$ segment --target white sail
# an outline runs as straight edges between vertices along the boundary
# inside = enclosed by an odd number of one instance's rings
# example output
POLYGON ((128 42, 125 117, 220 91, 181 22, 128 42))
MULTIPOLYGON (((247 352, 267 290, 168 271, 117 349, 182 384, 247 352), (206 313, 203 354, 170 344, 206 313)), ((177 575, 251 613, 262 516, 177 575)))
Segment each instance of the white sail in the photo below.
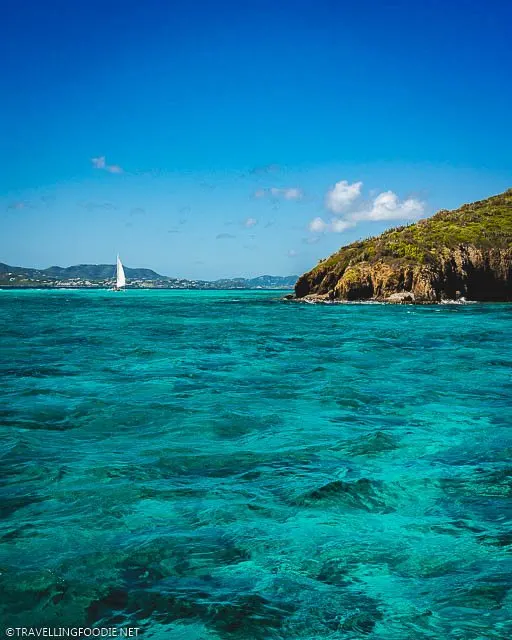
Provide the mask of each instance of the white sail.
POLYGON ((126 286, 126 280, 124 271, 122 263, 120 259, 119 255, 117 255, 117 260, 116 283, 116 287, 119 289, 126 286))

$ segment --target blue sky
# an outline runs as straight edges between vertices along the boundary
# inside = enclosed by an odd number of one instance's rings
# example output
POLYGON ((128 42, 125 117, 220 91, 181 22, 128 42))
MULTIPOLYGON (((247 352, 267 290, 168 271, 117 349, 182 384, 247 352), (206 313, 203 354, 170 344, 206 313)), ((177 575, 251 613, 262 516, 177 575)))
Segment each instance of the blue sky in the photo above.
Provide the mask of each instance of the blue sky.
POLYGON ((209 278, 267 273, 289 274, 302 272, 342 245, 398 224, 512 187, 512 130, 510 112, 512 100, 510 31, 512 6, 509 2, 369 1, 352 2, 317 0, 239 2, 75 1, 4 1, 0 40, 2 67, 0 114, 0 213, 2 217, 0 261, 38 267, 86 262, 112 262, 118 250, 128 266, 148 266, 168 275, 209 278))

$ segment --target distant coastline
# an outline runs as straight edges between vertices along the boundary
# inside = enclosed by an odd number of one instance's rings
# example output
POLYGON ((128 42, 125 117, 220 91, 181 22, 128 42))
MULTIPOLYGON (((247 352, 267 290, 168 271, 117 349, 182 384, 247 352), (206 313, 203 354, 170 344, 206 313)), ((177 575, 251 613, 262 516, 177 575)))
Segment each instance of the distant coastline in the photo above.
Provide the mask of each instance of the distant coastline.
MULTIPOLYGON (((0 289, 110 289, 115 282, 115 265, 105 265, 85 264, 66 267, 51 267, 44 269, 11 266, 0 262, 0 289)), ((280 276, 264 275, 253 278, 232 278, 212 280, 194 280, 164 276, 149 269, 141 269, 125 267, 127 282, 127 289, 144 289, 219 290, 278 290, 285 291, 293 289, 298 276, 280 276)))
MULTIPOLYGON (((192 291, 190 290, 205 291, 277 291, 283 292, 293 291, 293 286, 286 287, 282 286, 266 287, 260 286, 256 287, 244 286, 233 286, 231 287, 213 286, 141 286, 127 285, 125 290, 145 290, 149 291, 154 290, 158 291, 175 290, 192 291)), ((103 285, 99 286, 89 285, 61 285, 57 286, 47 285, 16 285, 12 286, 0 284, 0 290, 4 291, 41 290, 92 290, 107 291, 111 289, 111 285, 103 285)))

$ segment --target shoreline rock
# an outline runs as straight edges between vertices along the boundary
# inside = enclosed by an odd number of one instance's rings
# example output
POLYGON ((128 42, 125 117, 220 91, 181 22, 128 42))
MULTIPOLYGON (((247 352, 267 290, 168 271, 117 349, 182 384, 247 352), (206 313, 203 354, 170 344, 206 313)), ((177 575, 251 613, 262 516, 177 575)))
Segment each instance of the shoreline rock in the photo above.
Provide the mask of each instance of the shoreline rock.
POLYGON ((452 299, 444 298, 438 301, 415 300, 413 295, 408 292, 401 293, 393 294, 387 298, 377 298, 348 300, 340 299, 334 299, 324 296, 312 294, 299 298, 291 294, 284 296, 282 299, 289 302, 308 304, 328 304, 332 305, 353 304, 390 304, 413 305, 417 306, 428 305, 454 304, 458 305, 467 304, 474 304, 480 301, 469 300, 464 297, 459 297, 452 299))
POLYGON ((405 291, 403 292, 399 292, 391 294, 385 301, 386 302, 396 304, 410 304, 415 302, 415 298, 414 293, 405 291))

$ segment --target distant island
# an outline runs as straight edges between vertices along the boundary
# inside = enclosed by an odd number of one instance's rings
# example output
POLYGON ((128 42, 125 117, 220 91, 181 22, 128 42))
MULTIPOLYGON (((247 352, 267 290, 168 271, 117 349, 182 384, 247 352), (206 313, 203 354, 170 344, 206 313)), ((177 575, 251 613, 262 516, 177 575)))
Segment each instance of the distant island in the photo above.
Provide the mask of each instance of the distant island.
POLYGON ((442 210, 433 216, 410 225, 391 229, 378 236, 345 246, 299 278, 295 286, 295 298, 310 301, 340 301, 373 300, 399 303, 403 302, 430 303, 461 298, 478 301, 512 301, 512 188, 501 194, 450 211, 442 210))
MULTIPOLYGON (((111 287, 115 281, 115 265, 101 264, 83 264, 66 267, 53 266, 46 269, 39 269, 11 266, 0 262, 0 288, 94 288, 98 289, 111 287)), ((213 281, 180 279, 161 275, 150 269, 124 267, 127 280, 127 288, 142 289, 263 289, 289 290, 293 288, 298 276, 280 276, 264 275, 253 278, 243 278, 221 279, 213 281)))

